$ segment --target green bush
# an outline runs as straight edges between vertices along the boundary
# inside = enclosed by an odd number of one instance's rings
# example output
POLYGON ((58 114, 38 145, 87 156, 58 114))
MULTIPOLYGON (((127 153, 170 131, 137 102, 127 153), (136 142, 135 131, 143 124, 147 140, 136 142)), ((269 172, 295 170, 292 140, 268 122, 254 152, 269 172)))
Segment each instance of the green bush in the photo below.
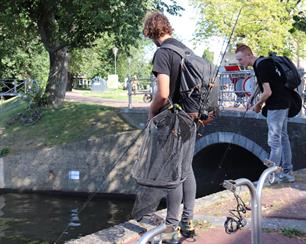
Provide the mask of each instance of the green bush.
POLYGON ((0 149, 0 158, 3 157, 4 157, 8 155, 10 151, 9 148, 4 148, 0 149))

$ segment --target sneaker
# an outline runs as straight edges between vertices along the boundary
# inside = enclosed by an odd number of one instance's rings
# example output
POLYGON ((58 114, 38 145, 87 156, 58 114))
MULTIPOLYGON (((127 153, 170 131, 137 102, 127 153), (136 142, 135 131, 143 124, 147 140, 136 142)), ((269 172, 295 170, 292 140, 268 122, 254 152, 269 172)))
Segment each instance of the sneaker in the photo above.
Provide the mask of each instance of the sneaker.
POLYGON ((195 235, 195 229, 193 225, 193 221, 191 220, 187 221, 189 222, 180 222, 181 233, 184 237, 189 238, 193 238, 195 235))
POLYGON ((278 176, 278 179, 279 183, 291 183, 295 182, 295 178, 293 174, 291 173, 293 172, 289 172, 287 173, 283 173, 278 176))
POLYGON ((157 226, 163 223, 164 223, 164 219, 159 216, 156 214, 149 214, 144 216, 140 219, 136 221, 141 225, 146 225, 157 226))
POLYGON ((181 232, 181 230, 179 226, 177 227, 173 230, 173 227, 172 230, 174 231, 170 232, 167 232, 162 234, 162 239, 163 239, 162 243, 169 244, 180 244, 181 242, 182 237, 181 232))

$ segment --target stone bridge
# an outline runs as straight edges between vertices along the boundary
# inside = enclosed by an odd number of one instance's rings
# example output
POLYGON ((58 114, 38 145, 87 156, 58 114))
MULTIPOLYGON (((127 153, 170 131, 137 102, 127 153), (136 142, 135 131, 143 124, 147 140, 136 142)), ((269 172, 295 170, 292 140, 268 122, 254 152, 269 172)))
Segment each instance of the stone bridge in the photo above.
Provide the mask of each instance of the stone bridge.
MULTIPOLYGON (((42 191, 86 192, 130 194, 135 194, 136 184, 130 173, 137 156, 137 152, 141 142, 136 140, 138 133, 133 131, 110 135, 98 138, 79 141, 68 144, 30 151, 25 150, 17 154, 12 154, 0 159, 0 189, 16 189, 42 191), (77 173, 77 177, 71 177, 72 173, 77 173)), ((269 149, 267 142, 267 127, 265 118, 252 112, 245 113, 241 111, 222 110, 213 123, 199 130, 195 151, 193 166, 197 182, 197 193, 199 197, 222 190, 221 183, 226 179, 235 179, 245 177, 255 182, 265 168, 261 160, 268 158, 269 149)), ((306 168, 306 117, 301 117, 291 118, 288 126, 292 149, 294 169, 306 168)), ((122 117, 139 128, 144 127, 147 116, 147 110, 141 109, 127 109, 121 111, 122 117)))
MULTIPOLYGON (((261 160, 268 159, 269 147, 267 143, 267 128, 266 119, 260 114, 235 110, 222 110, 213 123, 199 130, 193 163, 195 174, 197 180, 198 192, 199 197, 222 189, 220 185, 224 179, 235 179, 245 177, 251 180, 257 180, 262 171, 266 169, 261 160)), ((289 119, 288 129, 291 143, 293 158, 294 170, 306 168, 306 116, 299 115, 298 117, 289 119)), ((123 116, 136 126, 142 127, 146 118, 146 110, 123 110, 123 116)))

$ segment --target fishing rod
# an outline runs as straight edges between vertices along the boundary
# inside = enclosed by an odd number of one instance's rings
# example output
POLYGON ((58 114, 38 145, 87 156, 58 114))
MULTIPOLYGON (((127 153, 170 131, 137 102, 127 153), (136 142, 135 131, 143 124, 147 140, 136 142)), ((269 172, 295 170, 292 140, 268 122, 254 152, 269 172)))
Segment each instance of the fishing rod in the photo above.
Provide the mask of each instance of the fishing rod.
MULTIPOLYGON (((211 182, 212 186, 216 181, 222 167, 229 152, 231 151, 232 147, 236 134, 238 134, 240 134, 241 131, 240 126, 247 113, 249 109, 249 104, 252 104, 255 98, 259 92, 259 88, 257 86, 256 90, 252 96, 249 103, 247 105, 246 109, 241 117, 241 119, 238 124, 238 127, 239 129, 235 135, 234 134, 225 151, 219 163, 217 168, 220 169, 215 172, 214 177, 211 178, 213 179, 211 182)), ((230 44, 231 40, 236 28, 239 18, 241 14, 242 10, 243 7, 241 7, 238 12, 236 19, 229 37, 227 43, 226 47, 221 57, 221 59, 214 75, 213 82, 214 83, 217 77, 222 63, 228 48, 230 44)))
MULTIPOLYGON (((138 140, 145 130, 147 126, 145 126, 135 139, 133 141, 113 164, 112 168, 110 170, 107 175, 109 175, 111 172, 115 167, 121 160, 126 154, 132 146, 138 140)), ((224 52, 220 61, 220 63, 217 70, 215 76, 214 74, 213 82, 214 82, 217 76, 218 72, 220 68, 231 39, 237 24, 239 17, 241 13, 242 7, 241 7, 239 11, 233 28, 228 41, 224 52)), ((95 196, 98 192, 98 190, 97 190, 89 196, 86 202, 85 202, 77 213, 78 215, 86 208, 89 203, 95 196)), ((70 228, 69 222, 62 232, 54 242, 55 244, 60 241, 64 233, 70 228)), ((221 162, 223 165, 223 162, 226 156, 228 150, 227 150, 224 155, 223 159, 221 162)), ((248 108, 245 112, 246 115, 248 108)), ((230 148, 230 144, 229 147, 227 148, 230 148)), ((244 114, 243 118, 245 116, 244 114)))
MULTIPOLYGON (((208 102, 207 101, 211 91, 212 91, 213 87, 215 87, 215 83, 218 73, 228 48, 233 35, 237 25, 243 6, 239 9, 239 10, 234 24, 224 51, 219 62, 218 68, 215 68, 212 77, 212 79, 209 79, 209 84, 207 88, 207 93, 204 95, 203 93, 201 96, 199 107, 201 112, 204 105, 204 101, 208 102)), ((209 118, 209 111, 205 111, 205 114, 203 115, 201 114, 200 120, 205 120, 209 118)), ((226 39, 224 38, 221 49, 221 51, 223 50, 226 39)), ((213 111, 215 116, 216 111, 213 111)))
POLYGON ((214 73, 213 83, 214 83, 216 79, 219 72, 219 70, 221 66, 225 56, 230 43, 235 30, 240 16, 242 11, 242 8, 244 7, 242 7, 240 8, 238 13, 234 24, 228 40, 227 44, 223 53, 217 69, 214 69, 217 71, 215 72, 214 73))

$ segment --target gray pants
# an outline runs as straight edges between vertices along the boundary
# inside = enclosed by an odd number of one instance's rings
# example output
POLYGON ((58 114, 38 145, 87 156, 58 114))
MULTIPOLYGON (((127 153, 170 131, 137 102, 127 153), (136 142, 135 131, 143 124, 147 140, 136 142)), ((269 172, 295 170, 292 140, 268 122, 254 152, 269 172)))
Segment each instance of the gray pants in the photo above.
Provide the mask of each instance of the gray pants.
POLYGON ((292 156, 290 143, 288 135, 287 128, 288 119, 287 117, 288 113, 288 109, 284 109, 280 110, 268 110, 267 116, 268 132, 268 145, 270 146, 271 150, 270 154, 269 159, 277 165, 283 167, 285 174, 291 171, 293 167, 292 162, 292 156))
POLYGON ((172 225, 173 227, 177 227, 179 223, 179 211, 180 205, 183 199, 183 212, 181 217, 181 221, 186 222, 193 219, 193 213, 195 201, 196 193, 196 183, 194 175, 193 170, 191 170, 187 177, 185 181, 176 188, 168 193, 167 198, 167 210, 166 225, 172 225))

